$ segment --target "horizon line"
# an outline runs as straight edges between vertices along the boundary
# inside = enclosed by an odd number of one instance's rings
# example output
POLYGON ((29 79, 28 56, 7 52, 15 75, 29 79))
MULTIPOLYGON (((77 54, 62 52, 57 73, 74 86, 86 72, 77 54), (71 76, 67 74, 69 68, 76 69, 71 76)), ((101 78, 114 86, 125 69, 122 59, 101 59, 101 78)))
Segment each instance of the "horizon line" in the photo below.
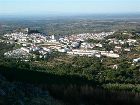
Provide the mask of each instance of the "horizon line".
POLYGON ((49 14, 51 13, 45 14, 0 14, 0 19, 4 19, 2 18, 9 19, 7 18, 12 19, 16 18, 14 19, 19 18, 19 19, 22 18, 26 18, 24 19, 28 18, 26 19, 30 18, 28 19, 32 18, 34 19, 37 18, 41 18, 39 19, 46 18, 54 18, 69 17, 96 17, 103 16, 107 18, 108 17, 110 17, 117 16, 115 17, 120 16, 121 18, 121 15, 124 19, 124 17, 129 18, 127 17, 132 17, 139 16, 136 18, 139 18, 140 14, 140 12, 133 12, 127 13, 129 12, 126 12, 122 13, 86 13, 72 14, 61 14, 57 13, 49 14))

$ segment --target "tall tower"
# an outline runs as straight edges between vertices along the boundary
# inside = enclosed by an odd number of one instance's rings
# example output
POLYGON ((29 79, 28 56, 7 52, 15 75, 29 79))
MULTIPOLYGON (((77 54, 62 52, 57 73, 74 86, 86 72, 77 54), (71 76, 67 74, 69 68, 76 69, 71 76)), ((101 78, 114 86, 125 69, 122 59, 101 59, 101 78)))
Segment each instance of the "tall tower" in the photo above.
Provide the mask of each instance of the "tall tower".
POLYGON ((23 30, 27 33, 29 33, 30 29, 31 28, 26 28, 23 30))
POLYGON ((55 40, 55 36, 53 35, 51 36, 52 40, 55 40))

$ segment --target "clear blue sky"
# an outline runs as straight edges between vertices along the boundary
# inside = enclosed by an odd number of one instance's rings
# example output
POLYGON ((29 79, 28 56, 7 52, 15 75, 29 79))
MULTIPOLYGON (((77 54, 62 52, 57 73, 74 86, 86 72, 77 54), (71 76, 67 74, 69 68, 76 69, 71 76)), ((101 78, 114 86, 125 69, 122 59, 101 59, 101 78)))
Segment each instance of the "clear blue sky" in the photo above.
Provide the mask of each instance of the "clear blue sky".
POLYGON ((24 15, 33 14, 54 14, 74 14, 97 13, 136 13, 140 12, 140 0, 0 0, 0 14, 8 15, 9 14, 26 14, 24 15))

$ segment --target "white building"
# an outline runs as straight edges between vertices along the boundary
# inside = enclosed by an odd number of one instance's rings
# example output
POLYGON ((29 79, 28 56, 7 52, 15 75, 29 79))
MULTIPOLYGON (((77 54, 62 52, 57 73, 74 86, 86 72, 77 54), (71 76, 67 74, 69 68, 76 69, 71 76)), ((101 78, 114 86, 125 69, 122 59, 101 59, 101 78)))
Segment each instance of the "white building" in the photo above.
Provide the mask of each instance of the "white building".
POLYGON ((119 54, 114 53, 112 52, 104 51, 100 51, 101 53, 101 55, 108 57, 115 58, 119 58, 120 57, 119 54))
POLYGON ((93 56, 97 53, 99 52, 96 50, 71 50, 73 51, 68 51, 67 54, 69 55, 73 55, 86 56, 93 56))
POLYGON ((28 53, 31 51, 27 48, 23 47, 21 47, 21 50, 26 51, 28 53))
POLYGON ((140 62, 140 58, 135 58, 137 59, 133 59, 133 63, 135 63, 140 62))

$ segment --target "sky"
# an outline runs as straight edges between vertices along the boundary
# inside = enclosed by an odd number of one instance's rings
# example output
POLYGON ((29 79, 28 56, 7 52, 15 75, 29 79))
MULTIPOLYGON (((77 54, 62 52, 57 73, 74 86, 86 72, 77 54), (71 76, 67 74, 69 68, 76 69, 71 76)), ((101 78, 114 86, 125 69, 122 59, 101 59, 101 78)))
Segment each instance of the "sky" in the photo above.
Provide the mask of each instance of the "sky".
POLYGON ((97 13, 95 14, 110 13, 140 13, 140 0, 0 0, 0 14, 3 15, 34 15, 32 14, 39 15, 56 14, 92 14, 97 13))

